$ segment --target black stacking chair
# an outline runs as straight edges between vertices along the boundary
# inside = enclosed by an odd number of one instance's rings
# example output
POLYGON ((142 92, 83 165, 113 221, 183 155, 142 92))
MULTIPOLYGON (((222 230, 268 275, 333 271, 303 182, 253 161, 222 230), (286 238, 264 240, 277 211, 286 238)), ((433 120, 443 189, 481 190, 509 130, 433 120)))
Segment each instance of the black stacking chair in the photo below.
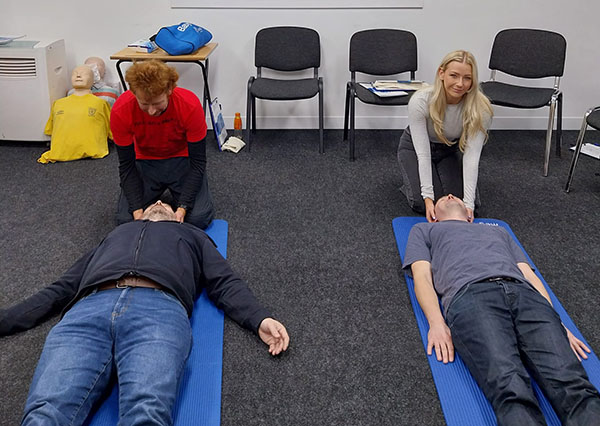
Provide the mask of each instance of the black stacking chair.
POLYGON ((555 112, 557 108, 556 155, 561 156, 562 122, 562 93, 559 89, 560 78, 563 74, 566 54, 566 39, 560 34, 546 30, 530 29, 506 29, 499 32, 494 39, 489 64, 491 70, 491 81, 481 83, 481 88, 494 105, 525 109, 534 109, 546 106, 550 107, 546 141, 543 175, 547 177, 555 112), (530 79, 536 79, 548 77, 554 77, 554 84, 552 88, 542 87, 531 87, 509 84, 496 81, 496 70, 515 77, 530 79))
POLYGON ((255 65, 257 69, 257 77, 251 76, 248 81, 247 95, 246 142, 249 151, 251 146, 251 135, 256 129, 256 98, 261 99, 282 101, 306 99, 319 95, 319 109, 320 153, 324 152, 323 133, 323 79, 317 75, 320 64, 320 36, 315 30, 302 27, 282 26, 262 29, 257 33, 255 41, 255 65), (288 72, 297 71, 313 68, 314 74, 313 78, 290 79, 283 79, 267 78, 262 76, 262 68, 288 72))
POLYGON ((600 106, 597 107, 592 108, 587 111, 584 116, 582 125, 576 142, 575 149, 572 160, 565 189, 566 192, 569 192, 572 181, 575 168, 577 164, 583 143, 586 130, 588 125, 596 130, 600 130, 600 106))
POLYGON ((355 99, 357 98, 364 103, 373 105, 398 106, 407 106, 411 94, 404 96, 383 98, 374 94, 356 82, 356 72, 373 76, 391 76, 409 72, 411 81, 415 79, 415 73, 417 69, 417 41, 415 35, 409 31, 394 29, 370 29, 354 33, 350 39, 349 56, 349 67, 351 78, 346 87, 344 126, 344 141, 349 139, 349 155, 352 162, 355 158, 355 99))

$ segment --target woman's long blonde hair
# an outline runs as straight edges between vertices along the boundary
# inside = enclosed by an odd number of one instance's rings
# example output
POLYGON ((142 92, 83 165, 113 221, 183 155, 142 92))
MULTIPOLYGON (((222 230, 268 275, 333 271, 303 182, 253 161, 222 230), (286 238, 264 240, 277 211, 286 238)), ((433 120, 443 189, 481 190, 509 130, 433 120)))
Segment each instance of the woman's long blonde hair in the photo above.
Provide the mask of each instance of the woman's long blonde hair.
POLYGON ((472 70, 472 83, 471 87, 463 97, 462 101, 463 105, 462 116, 463 131, 459 141, 459 148, 463 153, 469 140, 473 137, 480 131, 484 133, 487 140, 487 132, 484 125, 484 114, 488 112, 490 119, 493 114, 493 110, 489 99, 480 91, 479 84, 477 66, 475 58, 470 52, 462 50, 459 50, 448 53, 443 59, 436 73, 432 96, 429 105, 429 111, 437 138, 449 146, 455 143, 448 140, 443 133, 443 125, 447 103, 443 82, 440 78, 439 74, 439 70, 445 71, 449 63, 454 61, 470 65, 472 70))

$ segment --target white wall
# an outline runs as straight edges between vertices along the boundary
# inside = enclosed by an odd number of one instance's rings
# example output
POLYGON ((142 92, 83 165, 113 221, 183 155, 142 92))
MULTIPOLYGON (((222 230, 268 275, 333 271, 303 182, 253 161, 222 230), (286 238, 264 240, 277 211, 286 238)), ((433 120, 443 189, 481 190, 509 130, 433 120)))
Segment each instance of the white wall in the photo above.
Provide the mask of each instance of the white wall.
MULTIPOLYGON (((210 60, 210 74, 211 94, 221 99, 227 126, 232 127, 234 112, 241 112, 245 122, 246 83, 249 76, 255 73, 253 62, 254 36, 261 27, 279 25, 295 25, 312 27, 320 33, 322 46, 321 74, 324 79, 325 128, 339 128, 343 126, 345 84, 348 79, 348 44, 350 36, 357 30, 382 27, 408 29, 417 35, 419 50, 419 70, 416 77, 431 82, 437 65, 446 52, 460 48, 472 51, 478 60, 480 77, 486 80, 489 76, 487 65, 493 36, 502 28, 523 27, 548 29, 562 33, 568 41, 565 75, 560 84, 564 93, 563 124, 564 129, 578 129, 584 112, 590 107, 600 104, 600 85, 596 79, 600 57, 600 26, 596 23, 600 12, 600 2, 593 0, 511 0, 497 1, 475 0, 424 0, 424 9, 388 9, 380 10, 358 9, 273 9, 172 9, 170 0, 79 1, 2 0, 0 11, 0 28, 3 34, 27 34, 28 40, 64 38, 66 45, 69 70, 81 63, 89 56, 102 56, 107 63, 107 80, 118 80, 110 55, 124 47, 128 42, 152 35, 162 26, 188 20, 211 30, 218 45, 210 60)), ((257 101, 258 128, 317 128, 317 103, 316 99, 296 102, 257 101)), ((399 128, 406 126, 406 108, 366 107, 359 102, 357 108, 357 128, 399 128)), ((497 107, 493 128, 546 129, 548 108, 527 111, 497 107)), ((181 76, 180 85, 201 94, 200 68, 195 64, 177 65, 181 76)))

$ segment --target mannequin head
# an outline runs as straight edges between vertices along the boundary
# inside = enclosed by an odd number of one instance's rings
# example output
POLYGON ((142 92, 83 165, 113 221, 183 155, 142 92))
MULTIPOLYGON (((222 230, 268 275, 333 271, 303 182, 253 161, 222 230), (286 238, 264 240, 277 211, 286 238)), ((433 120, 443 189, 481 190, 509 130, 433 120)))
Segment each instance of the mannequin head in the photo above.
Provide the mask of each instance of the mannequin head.
POLYGON ((72 85, 75 90, 74 94, 82 95, 84 94, 91 93, 90 89, 93 83, 94 78, 93 73, 90 67, 86 65, 82 65, 75 68, 72 73, 71 77, 71 81, 72 85))
POLYGON ((92 70, 94 75, 94 83, 98 83, 100 81, 104 80, 105 72, 105 62, 99 57, 90 57, 85 60, 84 64, 89 66, 92 70))

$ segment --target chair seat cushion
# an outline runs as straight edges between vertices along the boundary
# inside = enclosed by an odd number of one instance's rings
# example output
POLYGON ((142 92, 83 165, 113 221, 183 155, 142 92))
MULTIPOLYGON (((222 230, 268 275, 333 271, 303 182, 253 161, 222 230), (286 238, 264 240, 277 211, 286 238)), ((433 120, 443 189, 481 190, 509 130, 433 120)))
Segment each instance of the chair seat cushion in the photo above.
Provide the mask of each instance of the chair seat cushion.
POLYGON ((597 130, 600 130, 600 109, 598 109, 593 112, 587 117, 587 124, 597 130))
POLYGON ((253 96, 260 99, 281 100, 294 100, 311 98, 318 94, 319 89, 318 80, 314 78, 307 79, 285 80, 265 78, 256 78, 253 82, 250 90, 253 96))
POLYGON ((381 105, 407 105, 411 97, 414 92, 409 92, 409 94, 404 96, 382 97, 377 95, 365 88, 360 84, 356 83, 355 88, 357 98, 363 102, 368 104, 381 105))
POLYGON ((494 105, 526 109, 533 108, 538 108, 550 105, 551 97, 556 91, 552 88, 525 87, 492 81, 481 83, 481 89, 494 105))

